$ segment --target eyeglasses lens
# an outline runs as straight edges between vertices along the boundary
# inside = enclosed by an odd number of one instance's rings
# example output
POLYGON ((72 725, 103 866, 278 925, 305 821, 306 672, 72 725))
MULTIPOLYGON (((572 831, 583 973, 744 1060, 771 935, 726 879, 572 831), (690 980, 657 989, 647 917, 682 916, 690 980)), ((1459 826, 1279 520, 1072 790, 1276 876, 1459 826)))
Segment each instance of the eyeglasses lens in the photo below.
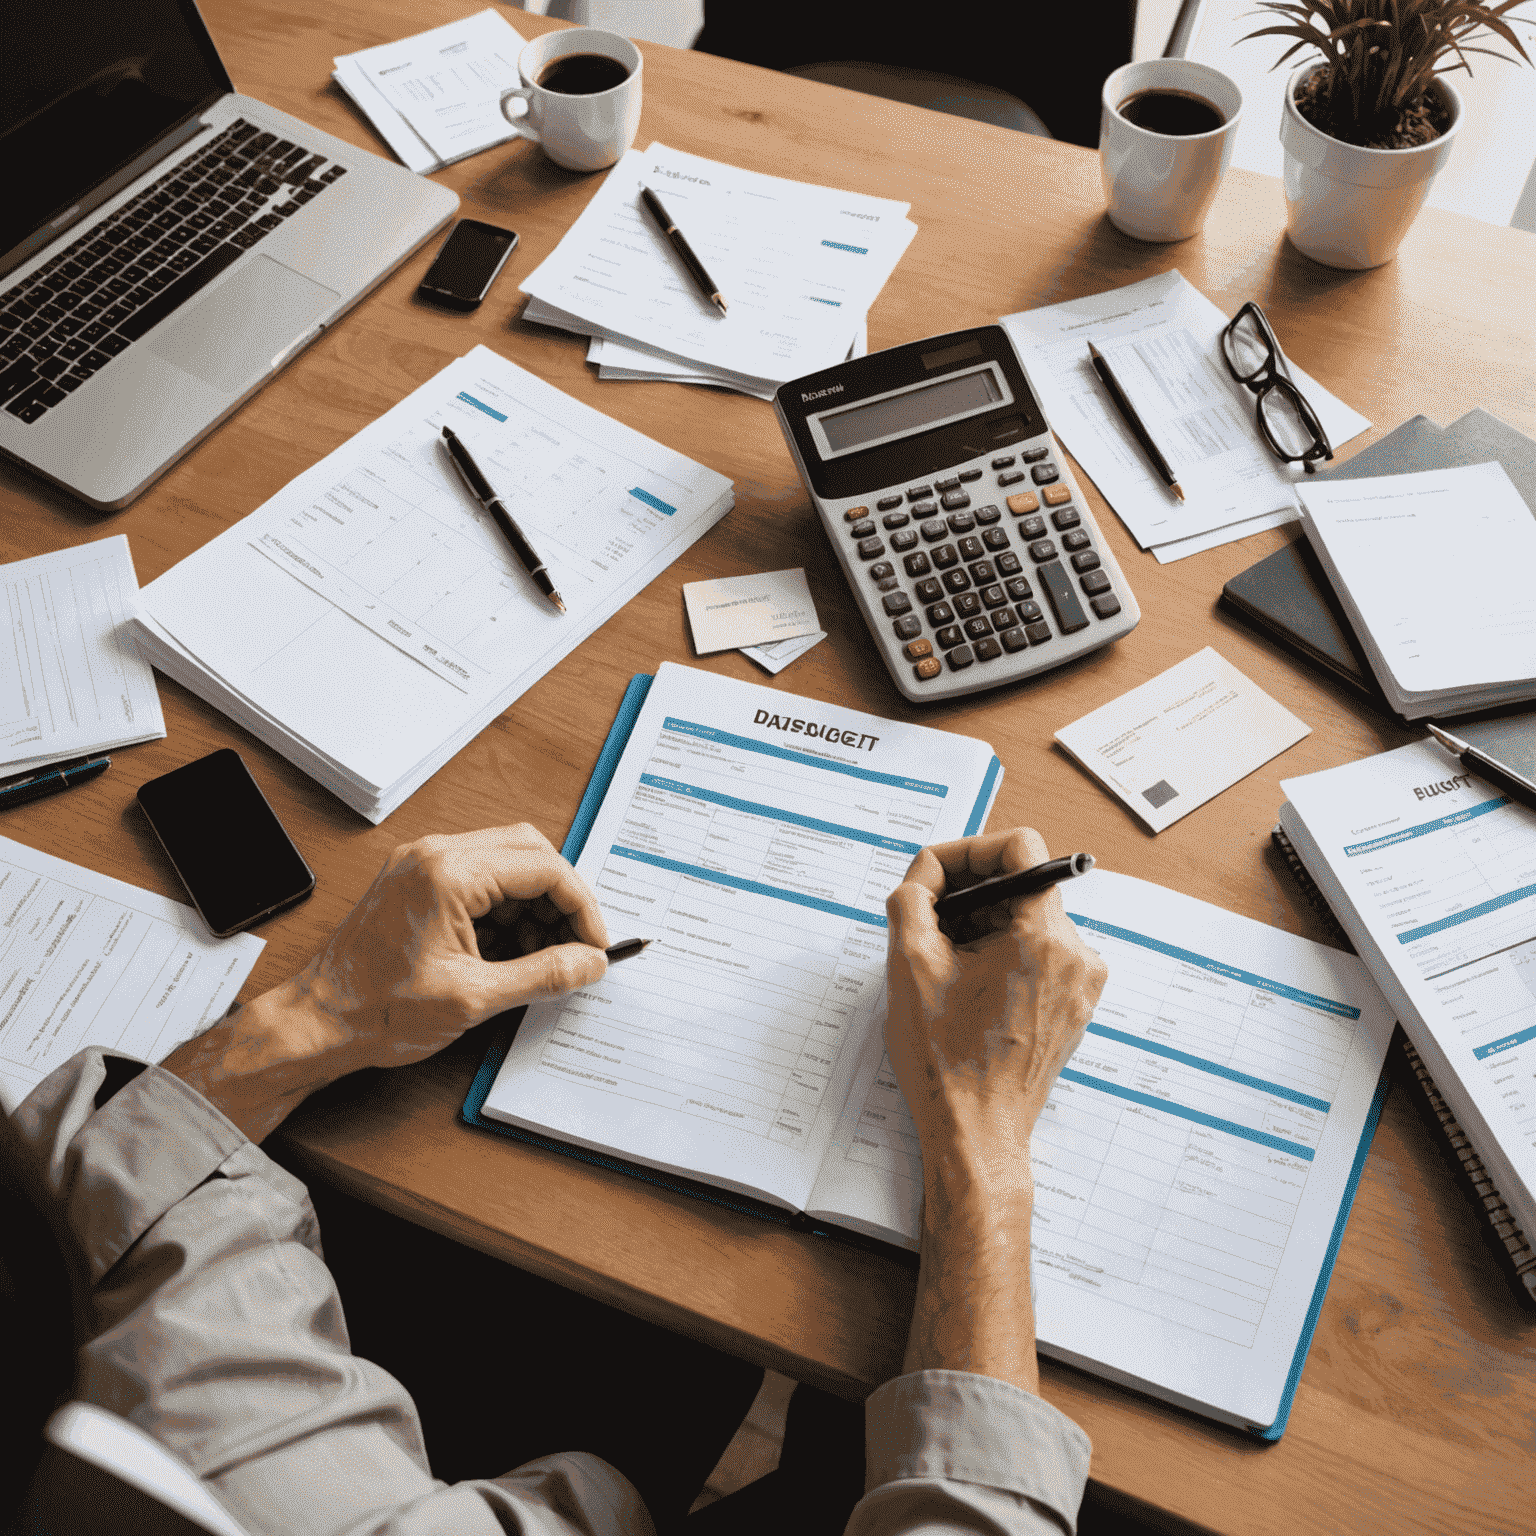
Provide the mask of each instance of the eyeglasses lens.
POLYGON ((1263 373, 1271 361, 1272 353, 1268 338, 1258 320, 1251 313, 1245 312, 1222 334, 1227 356, 1234 371, 1240 379, 1246 380, 1263 373))
POLYGON ((1294 457, 1300 457, 1313 447, 1315 440, 1313 432, 1303 419, 1295 398, 1289 391, 1277 387, 1269 390, 1260 400, 1259 408, 1270 434, 1283 452, 1294 457))

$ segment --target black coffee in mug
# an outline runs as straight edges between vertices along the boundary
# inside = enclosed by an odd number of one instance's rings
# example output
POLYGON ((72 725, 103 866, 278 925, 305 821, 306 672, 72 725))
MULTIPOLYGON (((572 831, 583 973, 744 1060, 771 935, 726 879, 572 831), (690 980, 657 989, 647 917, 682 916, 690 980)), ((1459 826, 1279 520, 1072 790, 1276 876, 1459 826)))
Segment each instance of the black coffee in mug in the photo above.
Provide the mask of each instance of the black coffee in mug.
POLYGON ((1189 136, 1207 133, 1223 126, 1226 117, 1213 103, 1191 92, 1165 87, 1154 87, 1135 92, 1119 104, 1117 110, 1129 122, 1149 132, 1170 136, 1189 136))
POLYGON ((583 53, 562 56, 550 62, 540 73, 536 83, 542 88, 560 94, 589 95, 603 92, 622 84, 628 77, 629 71, 621 62, 606 55, 583 53))

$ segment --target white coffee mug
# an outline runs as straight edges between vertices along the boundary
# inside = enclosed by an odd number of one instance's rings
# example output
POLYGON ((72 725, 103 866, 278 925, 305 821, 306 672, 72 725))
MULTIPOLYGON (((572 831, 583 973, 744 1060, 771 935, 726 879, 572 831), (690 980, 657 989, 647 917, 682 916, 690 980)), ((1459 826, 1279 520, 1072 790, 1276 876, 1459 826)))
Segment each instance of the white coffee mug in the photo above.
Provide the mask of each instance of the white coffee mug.
POLYGON ((614 165, 632 146, 638 129, 642 96, 642 56, 633 42, 617 34, 591 27, 549 32, 526 45, 517 58, 522 85, 501 95, 501 112, 520 135, 540 144, 550 159, 563 168, 575 171, 592 171, 614 165), (626 71, 625 77, 609 88, 589 94, 573 94, 544 88, 538 81, 558 59, 580 55, 597 56, 614 61, 626 71))
POLYGON ((1243 102, 1240 90, 1228 76, 1209 66, 1185 59, 1162 59, 1124 65, 1109 75, 1102 88, 1100 145, 1101 173, 1109 220, 1123 233, 1145 241, 1167 242, 1187 239, 1200 231, 1230 160, 1243 102), (1181 135, 1155 132, 1129 121, 1119 110, 1130 98, 1151 90, 1166 90, 1197 97, 1214 107, 1224 121, 1207 132, 1181 135))

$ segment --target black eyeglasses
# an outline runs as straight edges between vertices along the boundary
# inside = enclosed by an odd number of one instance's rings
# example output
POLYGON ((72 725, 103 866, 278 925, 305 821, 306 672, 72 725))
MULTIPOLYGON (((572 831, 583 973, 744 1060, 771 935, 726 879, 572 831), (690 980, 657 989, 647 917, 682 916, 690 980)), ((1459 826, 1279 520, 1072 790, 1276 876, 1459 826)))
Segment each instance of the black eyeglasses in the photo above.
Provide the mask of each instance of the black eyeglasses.
POLYGON ((1222 353, 1230 373, 1256 395, 1256 411, 1259 427, 1273 453, 1287 463, 1302 463, 1307 474, 1315 473, 1316 461, 1333 459, 1333 450, 1317 415, 1291 379, 1283 353, 1265 315, 1255 302, 1247 302, 1222 332, 1222 353))

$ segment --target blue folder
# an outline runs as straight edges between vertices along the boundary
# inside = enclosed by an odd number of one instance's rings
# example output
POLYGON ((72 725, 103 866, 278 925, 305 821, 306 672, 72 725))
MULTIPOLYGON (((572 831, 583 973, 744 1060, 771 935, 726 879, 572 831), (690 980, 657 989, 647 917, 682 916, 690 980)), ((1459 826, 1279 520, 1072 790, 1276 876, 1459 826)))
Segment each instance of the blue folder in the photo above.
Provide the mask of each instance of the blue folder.
MULTIPOLYGON (((505 1016, 510 1025, 487 1051, 461 1108, 461 1119, 468 1125, 553 1151, 727 1208, 779 1224, 877 1251, 915 1268, 918 1256, 908 1250, 762 1202, 581 1147, 485 1117, 482 1110, 523 1010, 505 1016)), ((1281 1401, 1279 1415, 1269 1428, 1249 1432, 1266 1441, 1277 1441, 1284 1432, 1373 1136, 1387 1095, 1390 1079, 1384 1069, 1368 1114, 1281 1401)), ((638 674, 631 680, 560 852, 573 864, 579 859, 653 680, 650 675, 638 674)))

